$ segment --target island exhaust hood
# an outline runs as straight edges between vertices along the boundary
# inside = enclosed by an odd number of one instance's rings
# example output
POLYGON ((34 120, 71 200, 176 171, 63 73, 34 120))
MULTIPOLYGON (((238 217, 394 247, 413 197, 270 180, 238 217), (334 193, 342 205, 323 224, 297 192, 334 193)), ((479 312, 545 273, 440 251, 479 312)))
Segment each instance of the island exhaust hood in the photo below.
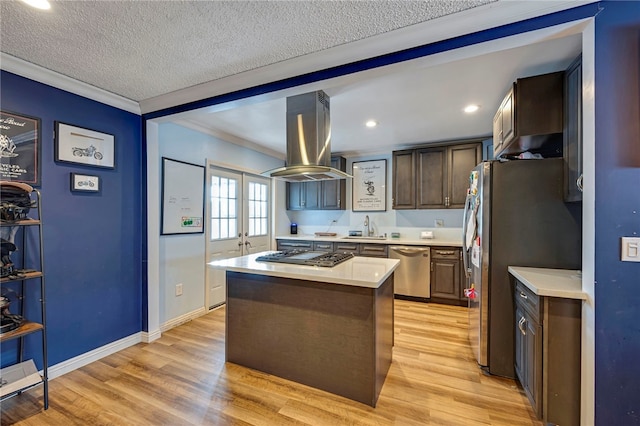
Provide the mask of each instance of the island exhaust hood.
POLYGON ((286 100, 286 140, 287 146, 285 166, 265 172, 263 175, 277 179, 293 182, 315 181, 335 179, 352 178, 347 173, 331 167, 331 155, 330 140, 331 136, 330 123, 330 111, 329 97, 322 90, 289 97, 286 100))

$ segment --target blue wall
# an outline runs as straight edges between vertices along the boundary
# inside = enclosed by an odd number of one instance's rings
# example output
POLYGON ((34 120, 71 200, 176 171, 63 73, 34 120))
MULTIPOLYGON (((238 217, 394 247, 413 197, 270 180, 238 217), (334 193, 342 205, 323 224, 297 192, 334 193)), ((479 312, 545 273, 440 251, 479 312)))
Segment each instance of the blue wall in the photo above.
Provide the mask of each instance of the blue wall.
MULTIPOLYGON (((43 222, 49 366, 55 364, 141 331, 142 289, 141 232, 143 224, 141 211, 141 117, 4 71, 0 74, 1 109, 39 117, 42 124, 42 178, 43 222), (54 162, 54 120, 115 135, 116 165, 114 170, 54 162), (100 176, 102 189, 99 194, 71 193, 70 188, 70 172, 78 172, 100 176)), ((41 368, 41 358, 38 353, 40 337, 37 333, 28 337, 25 356, 33 359, 41 368)), ((2 366, 14 362, 16 341, 9 341, 2 344, 2 366)), ((31 281, 31 288, 37 287, 37 282, 31 281)))
POLYGON ((595 266, 596 322, 595 326, 596 338, 596 399, 595 416, 598 425, 632 425, 640 423, 640 263, 620 262, 620 236, 640 236, 640 2, 604 2, 602 11, 596 18, 595 82, 596 132, 595 158, 596 164, 596 257, 595 266))

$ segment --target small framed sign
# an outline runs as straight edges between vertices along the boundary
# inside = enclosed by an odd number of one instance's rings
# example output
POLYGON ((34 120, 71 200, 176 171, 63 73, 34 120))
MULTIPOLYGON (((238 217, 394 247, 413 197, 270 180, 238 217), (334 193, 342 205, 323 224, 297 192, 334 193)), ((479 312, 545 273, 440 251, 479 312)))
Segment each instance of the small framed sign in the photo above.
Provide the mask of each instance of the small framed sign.
POLYGON ((353 165, 352 193, 353 197, 353 211, 361 211, 365 212, 374 211, 386 211, 386 160, 381 160, 354 162, 353 165))
POLYGON ((86 192, 100 192, 100 176, 81 174, 75 173, 71 173, 71 191, 86 192))
POLYGON ((115 167, 115 141, 113 135, 107 134, 84 128, 71 125, 56 121, 55 124, 55 139, 54 143, 55 161, 71 163, 114 169, 115 167))

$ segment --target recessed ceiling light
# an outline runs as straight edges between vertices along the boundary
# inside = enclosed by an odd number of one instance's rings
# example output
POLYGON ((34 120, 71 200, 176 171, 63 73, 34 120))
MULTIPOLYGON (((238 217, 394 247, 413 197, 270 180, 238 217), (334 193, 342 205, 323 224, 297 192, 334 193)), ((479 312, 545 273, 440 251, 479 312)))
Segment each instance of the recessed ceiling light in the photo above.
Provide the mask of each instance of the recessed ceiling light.
POLYGON ((464 112, 467 113, 472 113, 477 111, 480 107, 479 105, 474 104, 470 104, 464 108, 464 112))
POLYGON ((367 127, 372 128, 377 126, 377 121, 373 120, 368 120, 365 124, 367 127))
POLYGON ((52 7, 51 6, 48 0, 21 0, 26 4, 35 8, 44 10, 48 10, 52 7))

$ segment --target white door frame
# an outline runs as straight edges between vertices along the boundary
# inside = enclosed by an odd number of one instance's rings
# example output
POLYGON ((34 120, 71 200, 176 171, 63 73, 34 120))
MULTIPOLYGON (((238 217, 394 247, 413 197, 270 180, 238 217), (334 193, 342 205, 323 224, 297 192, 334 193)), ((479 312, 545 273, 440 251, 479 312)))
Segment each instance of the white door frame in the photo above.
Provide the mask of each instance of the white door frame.
MULTIPOLYGON (((205 262, 235 257, 269 249, 272 232, 271 207, 271 182, 268 178, 244 171, 232 170, 207 160, 206 176, 205 262), (212 211, 212 180, 213 176, 219 176, 225 182, 229 182, 229 191, 234 191, 231 198, 227 198, 227 203, 221 202, 224 208, 217 211, 219 215, 231 217, 225 224, 218 223, 217 227, 223 227, 218 232, 219 238, 212 241, 213 224, 212 211), (256 196, 266 200, 262 202, 255 200, 256 196)), ((205 290, 204 305, 208 310, 226 303, 226 280, 224 271, 206 267, 205 272, 205 290)))

